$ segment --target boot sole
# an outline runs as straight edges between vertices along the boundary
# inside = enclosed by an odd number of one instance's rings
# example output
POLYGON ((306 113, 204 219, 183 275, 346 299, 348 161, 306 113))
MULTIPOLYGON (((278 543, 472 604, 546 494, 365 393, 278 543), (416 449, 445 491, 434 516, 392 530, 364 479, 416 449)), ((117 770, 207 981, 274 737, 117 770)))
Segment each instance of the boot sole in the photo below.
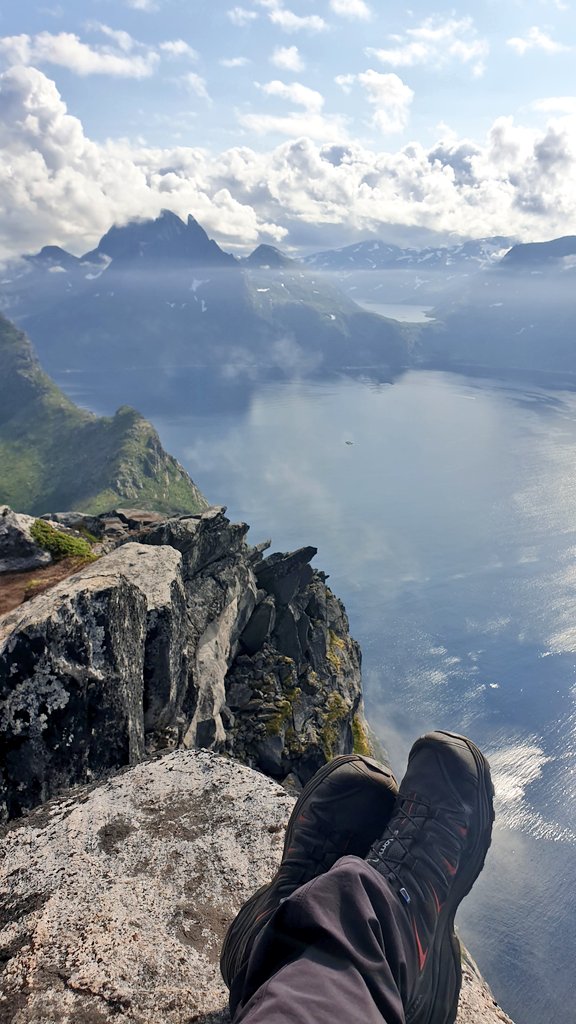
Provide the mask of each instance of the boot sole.
MULTIPOLYGON (((431 999, 420 997, 425 1003, 406 1007, 406 1024, 454 1024, 457 1013, 461 982, 461 955, 460 944, 454 932, 454 920, 459 905, 471 889, 482 869, 491 843, 494 814, 493 800, 494 790, 488 762, 477 746, 470 740, 458 734, 440 730, 438 735, 463 742, 472 754, 478 771, 478 833, 471 848, 466 850, 467 867, 461 878, 456 878, 450 900, 446 903, 439 915, 435 939, 432 949, 433 955, 424 969, 421 987, 432 994, 431 999), (456 975, 455 995, 447 1010, 446 1005, 454 976, 453 971, 456 975), (432 978, 427 986, 423 981, 426 973, 432 978)), ((417 750, 419 740, 412 749, 417 750)), ((431 742, 428 737, 421 741, 431 742)))

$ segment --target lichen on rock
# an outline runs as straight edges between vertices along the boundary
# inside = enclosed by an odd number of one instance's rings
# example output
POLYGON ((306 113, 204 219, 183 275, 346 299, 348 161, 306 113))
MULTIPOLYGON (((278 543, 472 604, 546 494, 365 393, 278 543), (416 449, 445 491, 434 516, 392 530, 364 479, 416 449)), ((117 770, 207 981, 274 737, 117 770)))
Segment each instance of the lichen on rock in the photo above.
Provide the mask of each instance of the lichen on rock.
MULTIPOLYGON (((295 800, 276 783, 234 761, 207 751, 176 751, 130 769, 98 785, 74 791, 61 801, 54 801, 0 830, 0 894, 3 910, 0 926, 0 1019, 7 1024, 161 1024, 229 1024, 227 993, 218 970, 219 953, 226 928, 245 900, 274 874, 281 857, 285 828, 295 800)), ((468 956, 463 966, 464 981, 457 1024, 510 1024, 468 956)))
MULTIPOLYGON (((353 750, 352 722, 361 714, 360 652, 349 634, 345 610, 326 585, 325 576, 309 566, 316 548, 264 557, 267 544, 252 547, 246 543, 246 524, 231 524, 220 507, 201 514, 164 519, 154 514, 124 510, 90 518, 89 528, 98 538, 102 557, 0 619, 0 820, 16 816, 70 786, 102 777, 121 766, 136 763, 154 751, 185 747, 202 747, 225 752, 280 779, 291 773, 302 785, 332 755, 353 750)), ((57 516, 60 530, 81 526, 71 512, 57 516)))

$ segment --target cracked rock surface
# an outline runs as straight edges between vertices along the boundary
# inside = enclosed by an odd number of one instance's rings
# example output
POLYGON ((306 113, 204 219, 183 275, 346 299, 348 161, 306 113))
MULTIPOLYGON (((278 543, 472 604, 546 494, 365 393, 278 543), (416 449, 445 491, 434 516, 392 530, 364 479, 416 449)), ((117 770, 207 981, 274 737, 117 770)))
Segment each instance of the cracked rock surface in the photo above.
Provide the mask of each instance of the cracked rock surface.
MULTIPOLYGON (((325 585, 326 576, 309 565, 316 548, 264 556, 268 543, 253 547, 246 543, 247 525, 231 524, 220 507, 201 514, 164 520, 157 514, 121 510, 89 521, 107 554, 0 618, 0 821, 8 820, 75 785, 102 778, 118 767, 137 763, 155 751, 199 747, 227 752, 279 779, 291 774, 302 785, 330 757, 351 751, 362 715, 359 647, 350 636, 344 607, 325 585)), ((71 512, 56 517, 63 526, 77 521, 71 512)))
MULTIPOLYGON (((71 792, 66 799, 51 802, 0 830, 0 1021, 8 1024, 228 1024, 227 994, 218 970, 218 957, 225 930, 243 902, 273 875, 281 856, 285 827, 295 799, 278 785, 257 772, 211 751, 177 751, 127 770, 100 784, 71 792)), ((470 960, 466 959, 458 1024, 509 1024, 470 960)))

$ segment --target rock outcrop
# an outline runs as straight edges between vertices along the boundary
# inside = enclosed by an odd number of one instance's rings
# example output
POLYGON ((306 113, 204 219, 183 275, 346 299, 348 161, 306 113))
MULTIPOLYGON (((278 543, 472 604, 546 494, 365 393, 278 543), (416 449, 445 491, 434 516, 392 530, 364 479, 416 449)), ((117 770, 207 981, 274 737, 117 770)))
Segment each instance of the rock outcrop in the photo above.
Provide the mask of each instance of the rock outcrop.
POLYGON ((34 539, 31 531, 35 521, 34 517, 15 512, 6 505, 0 505, 0 573, 17 572, 34 569, 47 565, 52 561, 49 553, 41 548, 34 539))
MULTIPOLYGON (((294 801, 280 786, 256 772, 208 751, 177 751, 130 769, 103 783, 71 793, 65 800, 50 803, 0 830, 0 1021, 10 1024, 228 1024, 227 995, 218 971, 219 949, 228 924, 247 897, 271 877, 280 859, 286 823, 294 801)), ((466 956, 458 1024, 511 1024, 466 956)))
MULTIPOLYGON (((332 755, 350 751, 362 728, 359 647, 350 637, 344 608, 325 585, 325 575, 310 568, 315 548, 263 557, 267 544, 252 548, 246 542, 247 525, 230 523, 220 508, 159 522, 157 516, 125 511, 91 524, 106 546, 119 545, 99 559, 0 619, 0 821, 15 817, 73 785, 104 777, 119 766, 137 763, 153 752, 183 746, 225 751, 278 778, 291 774, 302 784, 332 755)), ((64 515, 60 525, 70 528, 72 520, 64 515)))

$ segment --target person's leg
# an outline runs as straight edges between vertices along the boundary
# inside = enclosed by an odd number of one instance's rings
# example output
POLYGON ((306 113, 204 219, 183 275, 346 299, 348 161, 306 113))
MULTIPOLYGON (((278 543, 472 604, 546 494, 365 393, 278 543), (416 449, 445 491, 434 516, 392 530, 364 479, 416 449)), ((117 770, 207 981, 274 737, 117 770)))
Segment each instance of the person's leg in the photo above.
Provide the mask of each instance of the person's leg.
POLYGON ((244 905, 230 927, 224 941, 220 962, 222 977, 231 991, 230 1009, 235 1012, 236 992, 242 990, 243 978, 254 942, 281 902, 310 880, 326 872, 346 853, 364 858, 393 812, 399 788, 390 767, 362 755, 352 754, 337 757, 321 768, 305 787, 295 805, 288 824, 281 864, 272 881, 257 891, 244 905))
POLYGON ((491 838, 493 790, 487 761, 471 741, 453 734, 438 732, 421 738, 413 746, 394 815, 363 863, 353 856, 337 862, 331 870, 295 891, 252 936, 251 954, 231 989, 230 1005, 235 1024, 350 1024, 355 1021, 371 1024, 454 1024, 461 979, 459 948, 453 929, 455 911, 481 870, 491 838))
POLYGON ((418 967, 413 939, 397 907, 397 897, 382 877, 360 858, 344 857, 329 871, 300 888, 279 907, 254 944, 242 991, 237 996, 234 1024, 377 1024, 405 1024, 403 1004, 408 996, 408 981, 418 967))

